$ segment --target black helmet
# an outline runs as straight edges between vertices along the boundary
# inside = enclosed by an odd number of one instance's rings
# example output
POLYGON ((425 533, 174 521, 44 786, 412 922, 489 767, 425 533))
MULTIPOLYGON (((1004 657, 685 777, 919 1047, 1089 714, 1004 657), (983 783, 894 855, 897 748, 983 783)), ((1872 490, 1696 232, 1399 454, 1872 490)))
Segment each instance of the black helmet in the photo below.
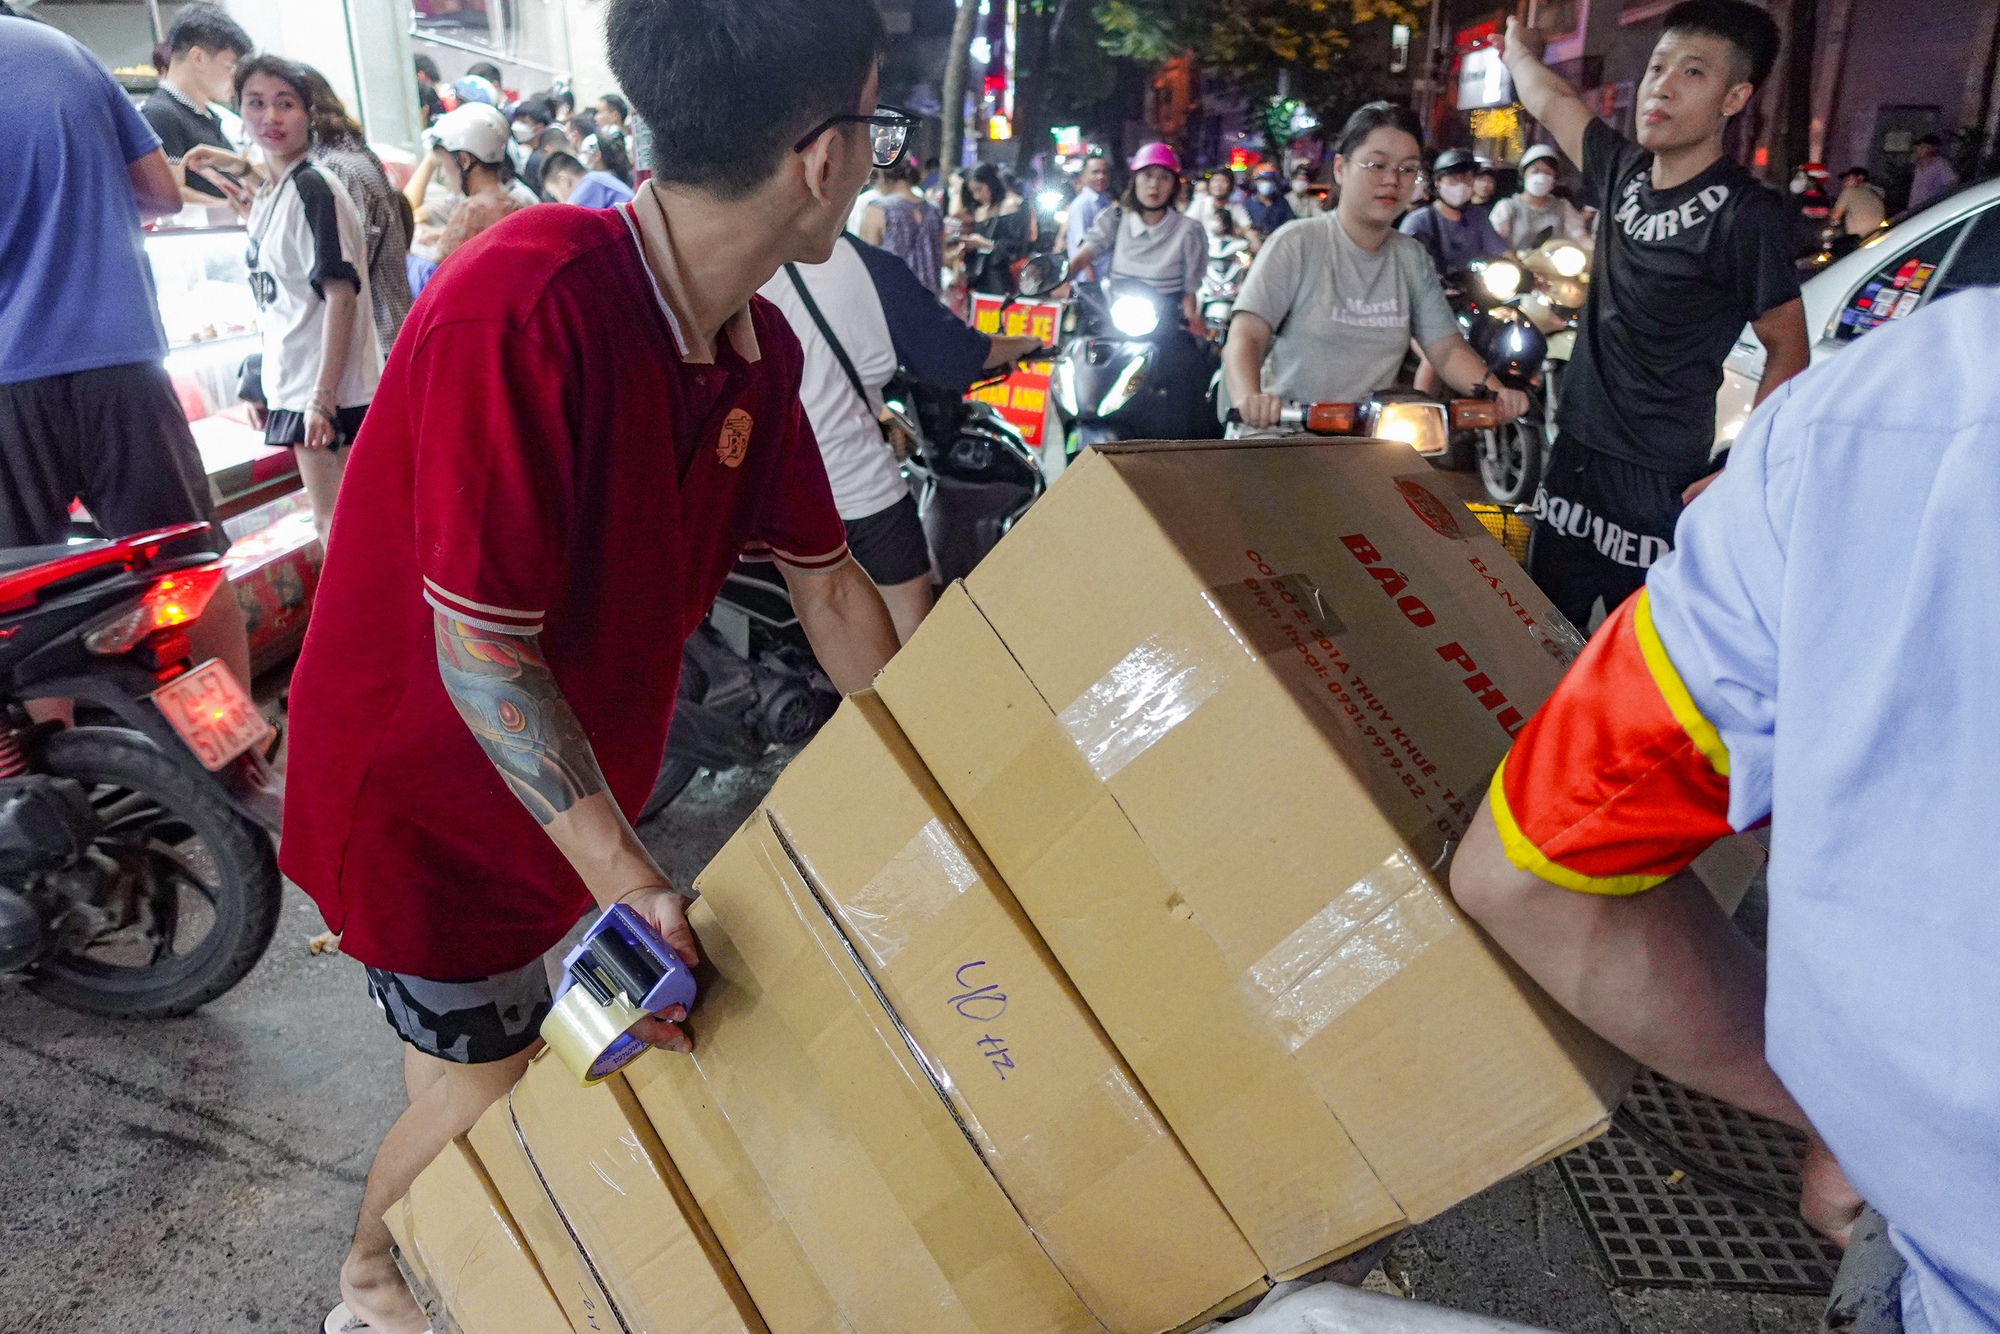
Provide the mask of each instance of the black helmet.
POLYGON ((1440 153, 1433 164, 1431 174, 1435 178, 1454 172, 1472 170, 1478 165, 1478 160, 1472 151, 1462 148, 1452 148, 1440 153))
POLYGON ((1507 387, 1521 389, 1528 387, 1546 359, 1548 350, 1546 337, 1532 324, 1508 310, 1486 321, 1475 337, 1476 348, 1494 375, 1507 387))

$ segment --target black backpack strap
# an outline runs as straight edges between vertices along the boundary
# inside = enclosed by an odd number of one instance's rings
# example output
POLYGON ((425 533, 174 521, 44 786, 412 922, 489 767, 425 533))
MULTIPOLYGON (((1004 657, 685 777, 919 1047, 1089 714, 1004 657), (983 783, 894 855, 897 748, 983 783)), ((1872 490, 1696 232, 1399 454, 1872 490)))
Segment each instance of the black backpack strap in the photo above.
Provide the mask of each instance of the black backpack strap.
POLYGON ((835 334, 810 292, 795 264, 787 263, 784 267, 808 314, 827 343, 854 390, 862 401, 865 407, 869 406, 869 398, 862 381, 846 350, 835 334))

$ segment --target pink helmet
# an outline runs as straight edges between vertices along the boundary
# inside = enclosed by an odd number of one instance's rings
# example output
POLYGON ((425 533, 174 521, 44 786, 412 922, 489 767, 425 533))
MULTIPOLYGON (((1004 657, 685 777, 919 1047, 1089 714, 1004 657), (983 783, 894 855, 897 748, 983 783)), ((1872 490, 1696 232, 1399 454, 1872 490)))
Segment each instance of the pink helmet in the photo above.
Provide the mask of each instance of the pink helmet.
POLYGON ((1130 161, 1129 166, 1134 173, 1149 167, 1163 167, 1177 175, 1183 174, 1181 162, 1175 150, 1165 142, 1156 141, 1142 146, 1130 161))

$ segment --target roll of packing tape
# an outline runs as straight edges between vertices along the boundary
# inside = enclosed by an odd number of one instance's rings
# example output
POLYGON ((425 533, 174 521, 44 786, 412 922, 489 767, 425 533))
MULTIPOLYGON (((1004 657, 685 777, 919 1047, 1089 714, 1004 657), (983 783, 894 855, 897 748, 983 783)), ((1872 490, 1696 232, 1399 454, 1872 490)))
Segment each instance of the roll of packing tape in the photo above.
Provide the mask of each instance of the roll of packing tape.
POLYGON ((692 972, 643 917, 622 905, 615 905, 600 916, 564 962, 564 979, 540 1036, 584 1085, 596 1084, 640 1055, 649 1045, 628 1033, 639 1020, 677 1005, 691 1008, 697 991, 692 972))

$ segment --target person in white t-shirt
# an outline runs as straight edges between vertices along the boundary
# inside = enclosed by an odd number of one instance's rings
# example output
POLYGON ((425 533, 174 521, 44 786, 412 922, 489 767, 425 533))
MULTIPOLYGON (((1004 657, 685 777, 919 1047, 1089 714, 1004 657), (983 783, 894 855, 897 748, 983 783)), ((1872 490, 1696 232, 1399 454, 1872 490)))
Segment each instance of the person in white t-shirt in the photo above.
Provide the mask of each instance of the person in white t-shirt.
POLYGON ((368 283, 364 224, 344 188, 310 159, 312 96, 307 76, 298 66, 275 56, 257 56, 239 64, 235 86, 246 127, 262 153, 267 174, 248 205, 250 283, 261 313, 267 444, 292 446, 323 544, 326 539, 348 447, 357 434, 379 378, 380 360, 368 283))
POLYGON ((1519 160, 1522 190, 1495 205, 1489 218, 1494 229, 1512 250, 1530 249, 1544 233, 1555 238, 1582 240, 1588 238, 1591 230, 1579 209, 1555 193, 1560 162, 1558 151, 1545 143, 1530 147, 1519 160))
POLYGON ((786 266, 759 291, 782 310, 805 352, 798 393, 820 448, 835 506, 846 528, 850 553, 880 589, 901 641, 907 641, 933 604, 932 561, 915 502, 879 423, 884 387, 903 364, 913 380, 963 393, 978 376, 997 371, 1040 346, 1034 337, 988 337, 957 320, 897 255, 847 235, 823 264, 786 266))

